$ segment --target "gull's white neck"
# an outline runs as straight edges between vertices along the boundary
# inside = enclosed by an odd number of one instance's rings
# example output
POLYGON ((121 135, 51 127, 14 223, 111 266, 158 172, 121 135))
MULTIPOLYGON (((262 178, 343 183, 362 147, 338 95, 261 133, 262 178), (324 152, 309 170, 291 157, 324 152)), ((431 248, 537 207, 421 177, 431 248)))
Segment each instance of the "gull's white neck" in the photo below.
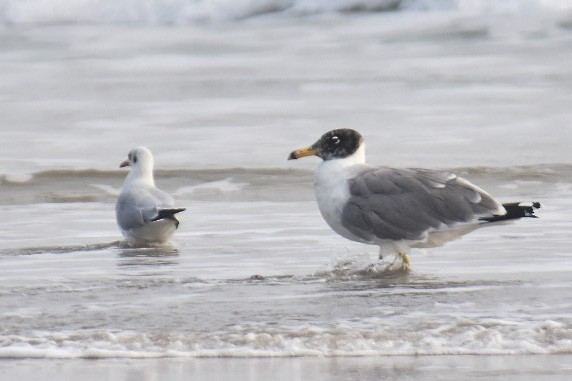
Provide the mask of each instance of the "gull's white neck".
POLYGON ((339 160, 347 160, 347 164, 345 165, 361 164, 365 164, 365 143, 362 143, 359 147, 354 154, 345 158, 339 160))
POLYGON ((153 172, 153 167, 148 165, 147 166, 140 165, 132 168, 125 180, 124 186, 125 188, 133 186, 148 186, 155 187, 153 172))
POLYGON ((352 236, 341 224, 341 217, 343 209, 350 195, 348 181, 354 174, 360 171, 365 163, 365 146, 363 143, 353 155, 340 159, 335 159, 323 161, 317 168, 315 173, 314 182, 317 203, 323 217, 333 230, 339 234, 347 238, 352 236))
POLYGON ((356 166, 360 166, 365 164, 365 144, 362 143, 355 153, 344 158, 328 160, 323 161, 317 168, 315 174, 315 184, 316 188, 333 188, 340 182, 345 183, 348 177, 356 166))
POLYGON ((356 151, 351 155, 344 158, 328 160, 324 161, 319 165, 318 170, 322 167, 334 169, 341 169, 350 167, 354 165, 361 164, 365 164, 365 143, 362 143, 356 151))

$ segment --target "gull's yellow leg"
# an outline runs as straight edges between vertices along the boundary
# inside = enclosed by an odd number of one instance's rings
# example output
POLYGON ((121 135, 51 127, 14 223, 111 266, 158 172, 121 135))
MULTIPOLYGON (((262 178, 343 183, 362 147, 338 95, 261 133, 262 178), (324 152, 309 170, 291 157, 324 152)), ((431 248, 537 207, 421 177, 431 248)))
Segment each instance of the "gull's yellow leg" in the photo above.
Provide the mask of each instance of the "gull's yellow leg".
POLYGON ((411 265, 409 257, 408 257, 407 253, 399 251, 398 254, 402 261, 404 269, 411 270, 411 265))

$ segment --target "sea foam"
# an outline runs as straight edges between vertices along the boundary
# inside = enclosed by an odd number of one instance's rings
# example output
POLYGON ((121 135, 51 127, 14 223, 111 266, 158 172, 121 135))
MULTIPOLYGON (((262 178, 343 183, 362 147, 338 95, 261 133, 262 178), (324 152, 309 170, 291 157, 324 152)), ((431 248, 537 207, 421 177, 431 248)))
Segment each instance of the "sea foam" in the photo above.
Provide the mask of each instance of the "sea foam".
POLYGON ((262 15, 275 14, 295 17, 327 13, 363 13, 389 11, 405 12, 418 11, 426 12, 441 11, 484 14, 531 13, 547 11, 563 11, 572 9, 572 3, 565 0, 516 0, 506 1, 484 0, 462 0, 458 1, 448 0, 248 0, 244 1, 224 0, 155 0, 149 1, 125 0, 76 0, 72 2, 64 0, 5 0, 0 3, 0 22, 10 25, 16 24, 116 24, 155 25, 179 25, 200 22, 214 22, 240 20, 262 15))
POLYGON ((306 325, 295 327, 275 327, 251 325, 229 327, 223 332, 169 333, 113 332, 100 330, 68 332, 37 332, 34 336, 0 335, 0 358, 122 358, 195 357, 288 357, 311 356, 330 357, 408 355, 496 355, 572 353, 572 340, 570 324, 550 320, 534 321, 458 318, 451 321, 429 321, 426 317, 413 325, 402 325, 401 322, 388 324, 383 318, 369 318, 357 325, 353 322, 340 322, 327 326, 306 325))

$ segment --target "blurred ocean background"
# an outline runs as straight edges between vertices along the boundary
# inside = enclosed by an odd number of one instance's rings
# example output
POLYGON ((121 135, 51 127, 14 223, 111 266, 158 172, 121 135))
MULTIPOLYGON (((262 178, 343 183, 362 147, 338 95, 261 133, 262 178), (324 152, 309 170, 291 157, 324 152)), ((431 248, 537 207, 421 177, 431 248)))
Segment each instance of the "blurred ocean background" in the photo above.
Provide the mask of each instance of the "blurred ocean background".
MULTIPOLYGON (((0 2, 0 244, 0 370, 8 378, 31 379, 42 372, 58 374, 62 369, 25 359, 165 359, 221 358, 222 363, 187 370, 182 376, 237 368, 229 358, 265 358, 340 359, 366 369, 360 379, 392 378, 421 379, 429 374, 447 380, 478 373, 492 379, 548 377, 565 380, 572 367, 572 265, 570 243, 572 195, 572 2, 561 0, 254 0, 248 1, 208 0, 8 0, 0 2), (444 247, 412 253, 413 273, 394 276, 363 271, 376 259, 377 249, 345 240, 332 232, 321 218, 314 200, 312 177, 318 158, 287 162, 289 151, 314 142, 326 130, 347 127, 359 130, 366 138, 368 163, 452 170, 486 189, 502 201, 541 201, 540 217, 477 231, 444 247), (157 185, 171 193, 186 210, 171 246, 136 250, 121 244, 113 207, 126 173, 117 167, 135 145, 147 145, 155 154, 157 185), (468 365, 448 360, 437 364, 424 355, 472 355, 468 365), (378 369, 380 363, 397 370, 389 375, 378 369), (502 355, 489 363, 478 359, 502 355)), ((287 362, 270 366, 285 380, 303 376, 316 380, 341 379, 352 372, 305 362, 293 374, 287 362)), ((268 368, 257 363, 243 376, 264 375, 268 368)), ((152 363, 146 372, 165 374, 160 364, 152 363)))

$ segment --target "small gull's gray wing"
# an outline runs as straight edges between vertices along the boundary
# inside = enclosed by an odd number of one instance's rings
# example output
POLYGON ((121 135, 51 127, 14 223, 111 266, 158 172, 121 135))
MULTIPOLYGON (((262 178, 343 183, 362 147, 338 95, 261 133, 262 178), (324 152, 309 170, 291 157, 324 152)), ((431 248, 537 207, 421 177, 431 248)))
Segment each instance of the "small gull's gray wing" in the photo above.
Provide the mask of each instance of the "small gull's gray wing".
POLYGON ((148 194, 153 198, 156 207, 160 209, 167 208, 171 208, 175 206, 174 199, 169 194, 162 190, 157 188, 150 188, 146 190, 150 193, 148 194))
POLYGON ((137 187, 121 193, 116 204, 116 214, 118 223, 123 229, 127 230, 143 226, 144 224, 154 220, 159 216, 159 209, 172 208, 174 204, 172 197, 163 191, 156 188, 151 188, 137 187))
POLYGON ((428 231, 458 223, 474 221, 482 216, 503 213, 503 207, 483 190, 451 173, 419 169, 398 169, 373 167, 365 169, 349 180, 350 197, 342 211, 342 225, 353 234, 368 242, 385 239, 394 240, 424 240, 428 231))

